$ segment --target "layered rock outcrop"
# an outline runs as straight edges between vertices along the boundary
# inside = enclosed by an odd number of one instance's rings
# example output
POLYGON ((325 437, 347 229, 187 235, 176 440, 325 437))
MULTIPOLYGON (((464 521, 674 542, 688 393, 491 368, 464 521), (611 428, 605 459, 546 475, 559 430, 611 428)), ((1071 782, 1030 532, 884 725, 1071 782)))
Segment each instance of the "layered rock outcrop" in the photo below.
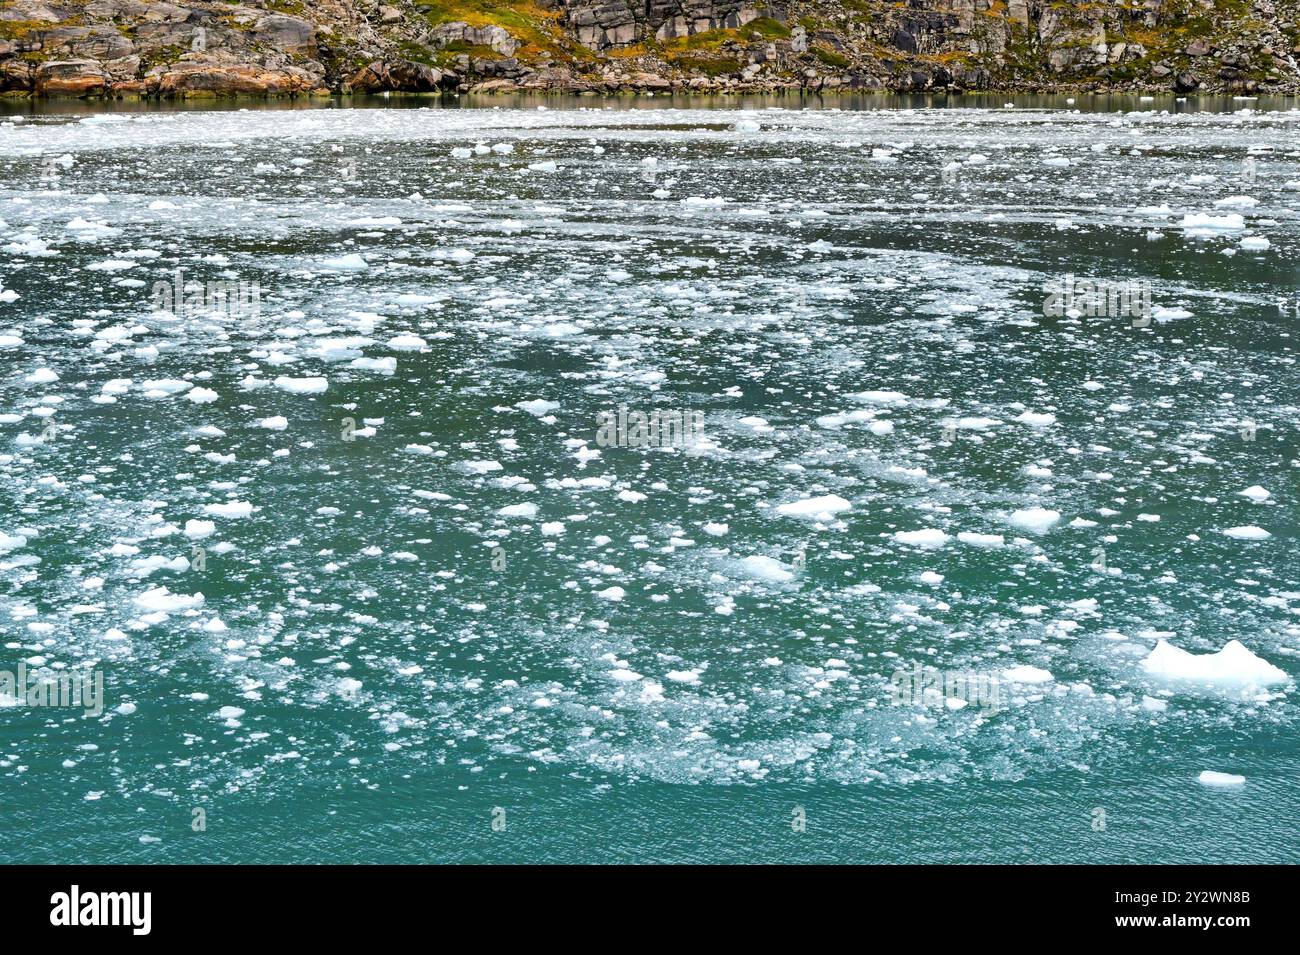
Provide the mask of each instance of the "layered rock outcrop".
POLYGON ((1300 90, 1300 0, 769 0, 463 0, 273 0, 177 0, 0 0, 0 95, 103 97, 128 96, 184 97, 313 95, 367 93, 694 91, 883 89, 896 91, 1077 89, 1247 92, 1300 90))

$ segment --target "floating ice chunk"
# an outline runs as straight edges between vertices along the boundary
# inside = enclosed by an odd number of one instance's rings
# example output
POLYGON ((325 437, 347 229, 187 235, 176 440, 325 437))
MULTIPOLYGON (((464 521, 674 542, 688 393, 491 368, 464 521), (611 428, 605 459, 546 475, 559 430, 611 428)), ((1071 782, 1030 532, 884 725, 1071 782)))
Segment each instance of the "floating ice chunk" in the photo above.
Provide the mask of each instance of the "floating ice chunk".
POLYGON ((565 533, 565 525, 561 521, 543 523, 540 528, 541 532, 543 536, 556 536, 565 533))
POLYGON ((0 553, 5 553, 9 551, 24 547, 27 543, 27 538, 20 534, 10 535, 3 531, 0 531, 0 553))
POLYGON ((778 513, 784 516, 803 518, 828 519, 831 515, 851 509, 851 503, 839 495, 826 495, 780 504, 776 509, 778 513))
POLYGON ((232 501, 222 503, 206 504, 203 509, 206 514, 219 517, 238 519, 245 518, 251 515, 253 511, 253 507, 249 501, 232 501))
POLYGON ((1235 787, 1244 785, 1246 781, 1244 776, 1207 770, 1201 772, 1198 777, 1198 782, 1203 785, 1213 787, 1235 787))
POLYGON ((47 367, 41 367, 28 374, 25 379, 26 383, 39 385, 44 384, 49 384, 58 381, 59 377, 57 373, 47 367))
POLYGON ((1269 491, 1259 485, 1254 485, 1242 491, 1237 492, 1239 496, 1243 496, 1257 503, 1268 500, 1271 496, 1269 491))
POLYGON ((1244 208, 1252 208, 1258 205, 1258 200, 1252 197, 1241 195, 1235 195, 1216 200, 1213 204, 1217 207, 1244 208))
POLYGON ((387 346, 395 350, 404 351, 417 351, 426 347, 426 343, 424 339, 413 335, 403 335, 394 337, 387 342, 387 346))
POLYGON ((703 529, 706 534, 717 537, 723 536, 727 534, 729 530, 729 525, 724 523, 709 522, 703 525, 703 529))
POLYGON ((278 376, 273 383, 276 388, 291 394, 299 394, 299 395, 324 393, 328 387, 328 380, 323 377, 310 377, 296 378, 284 376, 278 376))
POLYGON ((740 567, 747 575, 756 579, 772 582, 787 582, 794 579, 795 575, 780 562, 772 558, 760 555, 744 557, 739 563, 740 567))
POLYGON ((601 599, 609 601, 616 602, 623 600, 626 591, 621 587, 613 586, 601 591, 596 592, 595 596, 601 599))
POLYGON ((1241 239, 1239 244, 1242 249, 1248 251, 1263 251, 1269 249, 1271 244, 1269 239, 1263 237, 1253 236, 1249 236, 1241 239))
POLYGON ((535 172, 552 173, 558 171, 558 166, 556 162, 551 160, 547 160, 529 164, 528 169, 535 172))
POLYGON ((1015 511, 1008 518, 1009 522, 1015 526, 1031 532, 1040 534, 1046 532, 1061 519, 1061 513, 1055 510, 1042 508, 1029 508, 1015 511))
POLYGON ((192 519, 186 522, 184 532, 186 537, 192 539, 201 539, 212 535, 215 531, 215 523, 211 521, 192 519))
POLYGON ((535 416, 540 417, 558 409, 560 405, 558 402, 539 399, 517 402, 515 407, 535 416))
POLYGON ((1003 535, 987 534, 982 534, 971 532, 959 532, 956 536, 959 541, 972 546, 987 547, 999 547, 1004 545, 1005 539, 1003 535))
POLYGON ((185 396, 187 400, 197 404, 203 404, 215 402, 219 397, 217 393, 213 390, 201 387, 196 387, 189 391, 185 396))
POLYGON ((1219 685, 1267 685, 1284 683, 1289 679, 1285 672, 1254 654, 1237 640, 1232 640, 1216 653, 1194 654, 1176 647, 1161 639, 1141 664, 1144 671, 1153 676, 1170 680, 1219 685))
POLYGON ((1224 535, 1234 539, 1259 541, 1267 539, 1271 537, 1271 533, 1257 526, 1251 525, 1228 528, 1222 531, 1224 535))
POLYGON ((192 595, 172 594, 167 587, 163 586, 148 590, 134 598, 134 602, 136 606, 146 611, 169 613, 191 609, 200 606, 204 603, 204 597, 202 593, 196 593, 192 595))
POLYGON ((736 132, 747 133, 755 133, 760 132, 761 128, 760 124, 755 121, 747 119, 743 119, 735 122, 734 129, 736 132))
POLYGON ((286 418, 282 416, 273 416, 260 420, 259 425, 261 428, 269 430, 282 431, 287 428, 288 422, 286 418))
POLYGON ((950 537, 947 533, 939 529, 929 528, 911 531, 898 531, 893 533, 893 539, 897 542, 905 545, 929 549, 938 548, 944 546, 950 537))
POLYGON ((522 503, 518 504, 505 506, 498 510, 498 515, 505 517, 518 517, 527 519, 531 519, 535 517, 537 513, 537 506, 532 503, 522 503))
POLYGON ((908 396, 897 391, 877 390, 869 390, 850 395, 853 399, 867 403, 875 404, 894 405, 904 404, 909 400, 908 396))
POLYGON ((360 253, 352 253, 343 256, 325 260, 321 263, 321 267, 330 271, 359 271, 368 269, 369 265, 360 253))
POLYGON ((186 391, 193 387, 192 383, 178 379, 162 379, 160 380, 148 380, 141 382, 140 386, 146 397, 154 399, 166 397, 186 391))
POLYGON ((1043 165, 1058 167, 1067 167, 1071 165, 1070 160, 1066 157, 1051 157, 1043 160, 1043 165))
POLYGON ((1223 231, 1239 231, 1245 228, 1244 218, 1240 214, 1232 213, 1222 216, 1216 216, 1205 214, 1185 214, 1181 222, 1181 227, 1185 230, 1194 234, 1212 234, 1223 231))
POLYGON ((498 461, 492 460, 476 460, 462 462, 457 465, 459 469, 468 473, 480 475, 492 472, 503 470, 503 466, 498 461))
POLYGON ((1056 416, 1051 413, 1039 413, 1026 410, 1019 415, 1015 420, 1033 427, 1046 427, 1056 423, 1056 416))
POLYGON ((1029 665, 1021 665, 1002 670, 1002 676, 1007 682, 1023 684, 1039 684, 1053 681, 1054 678, 1050 671, 1029 665))
POLYGON ((397 359, 389 356, 379 358, 359 357, 350 362, 349 367, 357 370, 368 371, 374 371, 387 375, 393 375, 397 368, 397 359))

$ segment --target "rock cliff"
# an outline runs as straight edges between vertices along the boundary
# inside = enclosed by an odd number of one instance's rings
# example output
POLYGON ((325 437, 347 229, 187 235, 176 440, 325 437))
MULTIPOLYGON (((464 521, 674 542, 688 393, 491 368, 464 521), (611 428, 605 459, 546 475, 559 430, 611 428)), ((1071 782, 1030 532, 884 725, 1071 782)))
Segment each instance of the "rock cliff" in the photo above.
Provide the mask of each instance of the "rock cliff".
POLYGON ((0 5, 0 94, 13 96, 166 97, 321 95, 356 92, 725 92, 777 90, 1003 91, 1286 92, 1300 90, 1300 0, 904 0, 389 0, 253 0, 244 4, 201 0, 4 0, 0 5))

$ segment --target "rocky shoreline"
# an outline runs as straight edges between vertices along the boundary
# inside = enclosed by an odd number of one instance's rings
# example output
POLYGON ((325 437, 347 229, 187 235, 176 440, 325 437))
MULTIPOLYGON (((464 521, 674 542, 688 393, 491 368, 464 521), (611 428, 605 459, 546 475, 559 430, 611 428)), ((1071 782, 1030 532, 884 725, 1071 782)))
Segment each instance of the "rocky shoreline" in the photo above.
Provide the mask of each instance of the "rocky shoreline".
POLYGON ((1299 36, 1295 12, 1269 0, 1248 4, 1188 0, 1177 14, 1166 0, 1148 0, 1139 8, 1126 4, 1032 4, 1024 0, 955 0, 941 9, 924 0, 876 7, 863 1, 856 17, 836 0, 753 6, 746 0, 612 0, 594 5, 584 0, 475 4, 461 21, 454 3, 375 4, 348 0, 315 0, 311 6, 267 0, 245 3, 102 0, 61 3, 44 0, 7 0, 0 9, 0 96, 148 99, 323 97, 357 93, 620 95, 624 94, 991 93, 1216 93, 1247 95, 1300 92, 1299 36))

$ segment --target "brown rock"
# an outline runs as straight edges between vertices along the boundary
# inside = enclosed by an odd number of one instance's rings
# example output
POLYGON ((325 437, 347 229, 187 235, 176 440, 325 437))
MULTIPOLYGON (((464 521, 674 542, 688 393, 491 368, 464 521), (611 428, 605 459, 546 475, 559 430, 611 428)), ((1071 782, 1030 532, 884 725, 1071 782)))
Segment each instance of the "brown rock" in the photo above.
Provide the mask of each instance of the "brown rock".
POLYGON ((178 63, 164 70, 158 77, 158 94, 170 97, 213 96, 271 96, 309 92, 321 85, 320 78, 304 70, 293 67, 273 70, 251 64, 219 65, 196 63, 178 63))
POLYGON ((455 74, 412 61, 398 60, 389 62, 376 61, 358 71, 350 80, 351 87, 358 92, 433 92, 443 89, 454 89, 460 80, 455 74))
POLYGON ((107 92, 110 78, 98 61, 88 60, 70 60, 42 63, 36 69, 34 79, 34 91, 39 95, 95 96, 107 92))
POLYGON ((0 93, 31 93, 33 86, 32 71, 30 66, 23 62, 8 61, 0 64, 0 93))

